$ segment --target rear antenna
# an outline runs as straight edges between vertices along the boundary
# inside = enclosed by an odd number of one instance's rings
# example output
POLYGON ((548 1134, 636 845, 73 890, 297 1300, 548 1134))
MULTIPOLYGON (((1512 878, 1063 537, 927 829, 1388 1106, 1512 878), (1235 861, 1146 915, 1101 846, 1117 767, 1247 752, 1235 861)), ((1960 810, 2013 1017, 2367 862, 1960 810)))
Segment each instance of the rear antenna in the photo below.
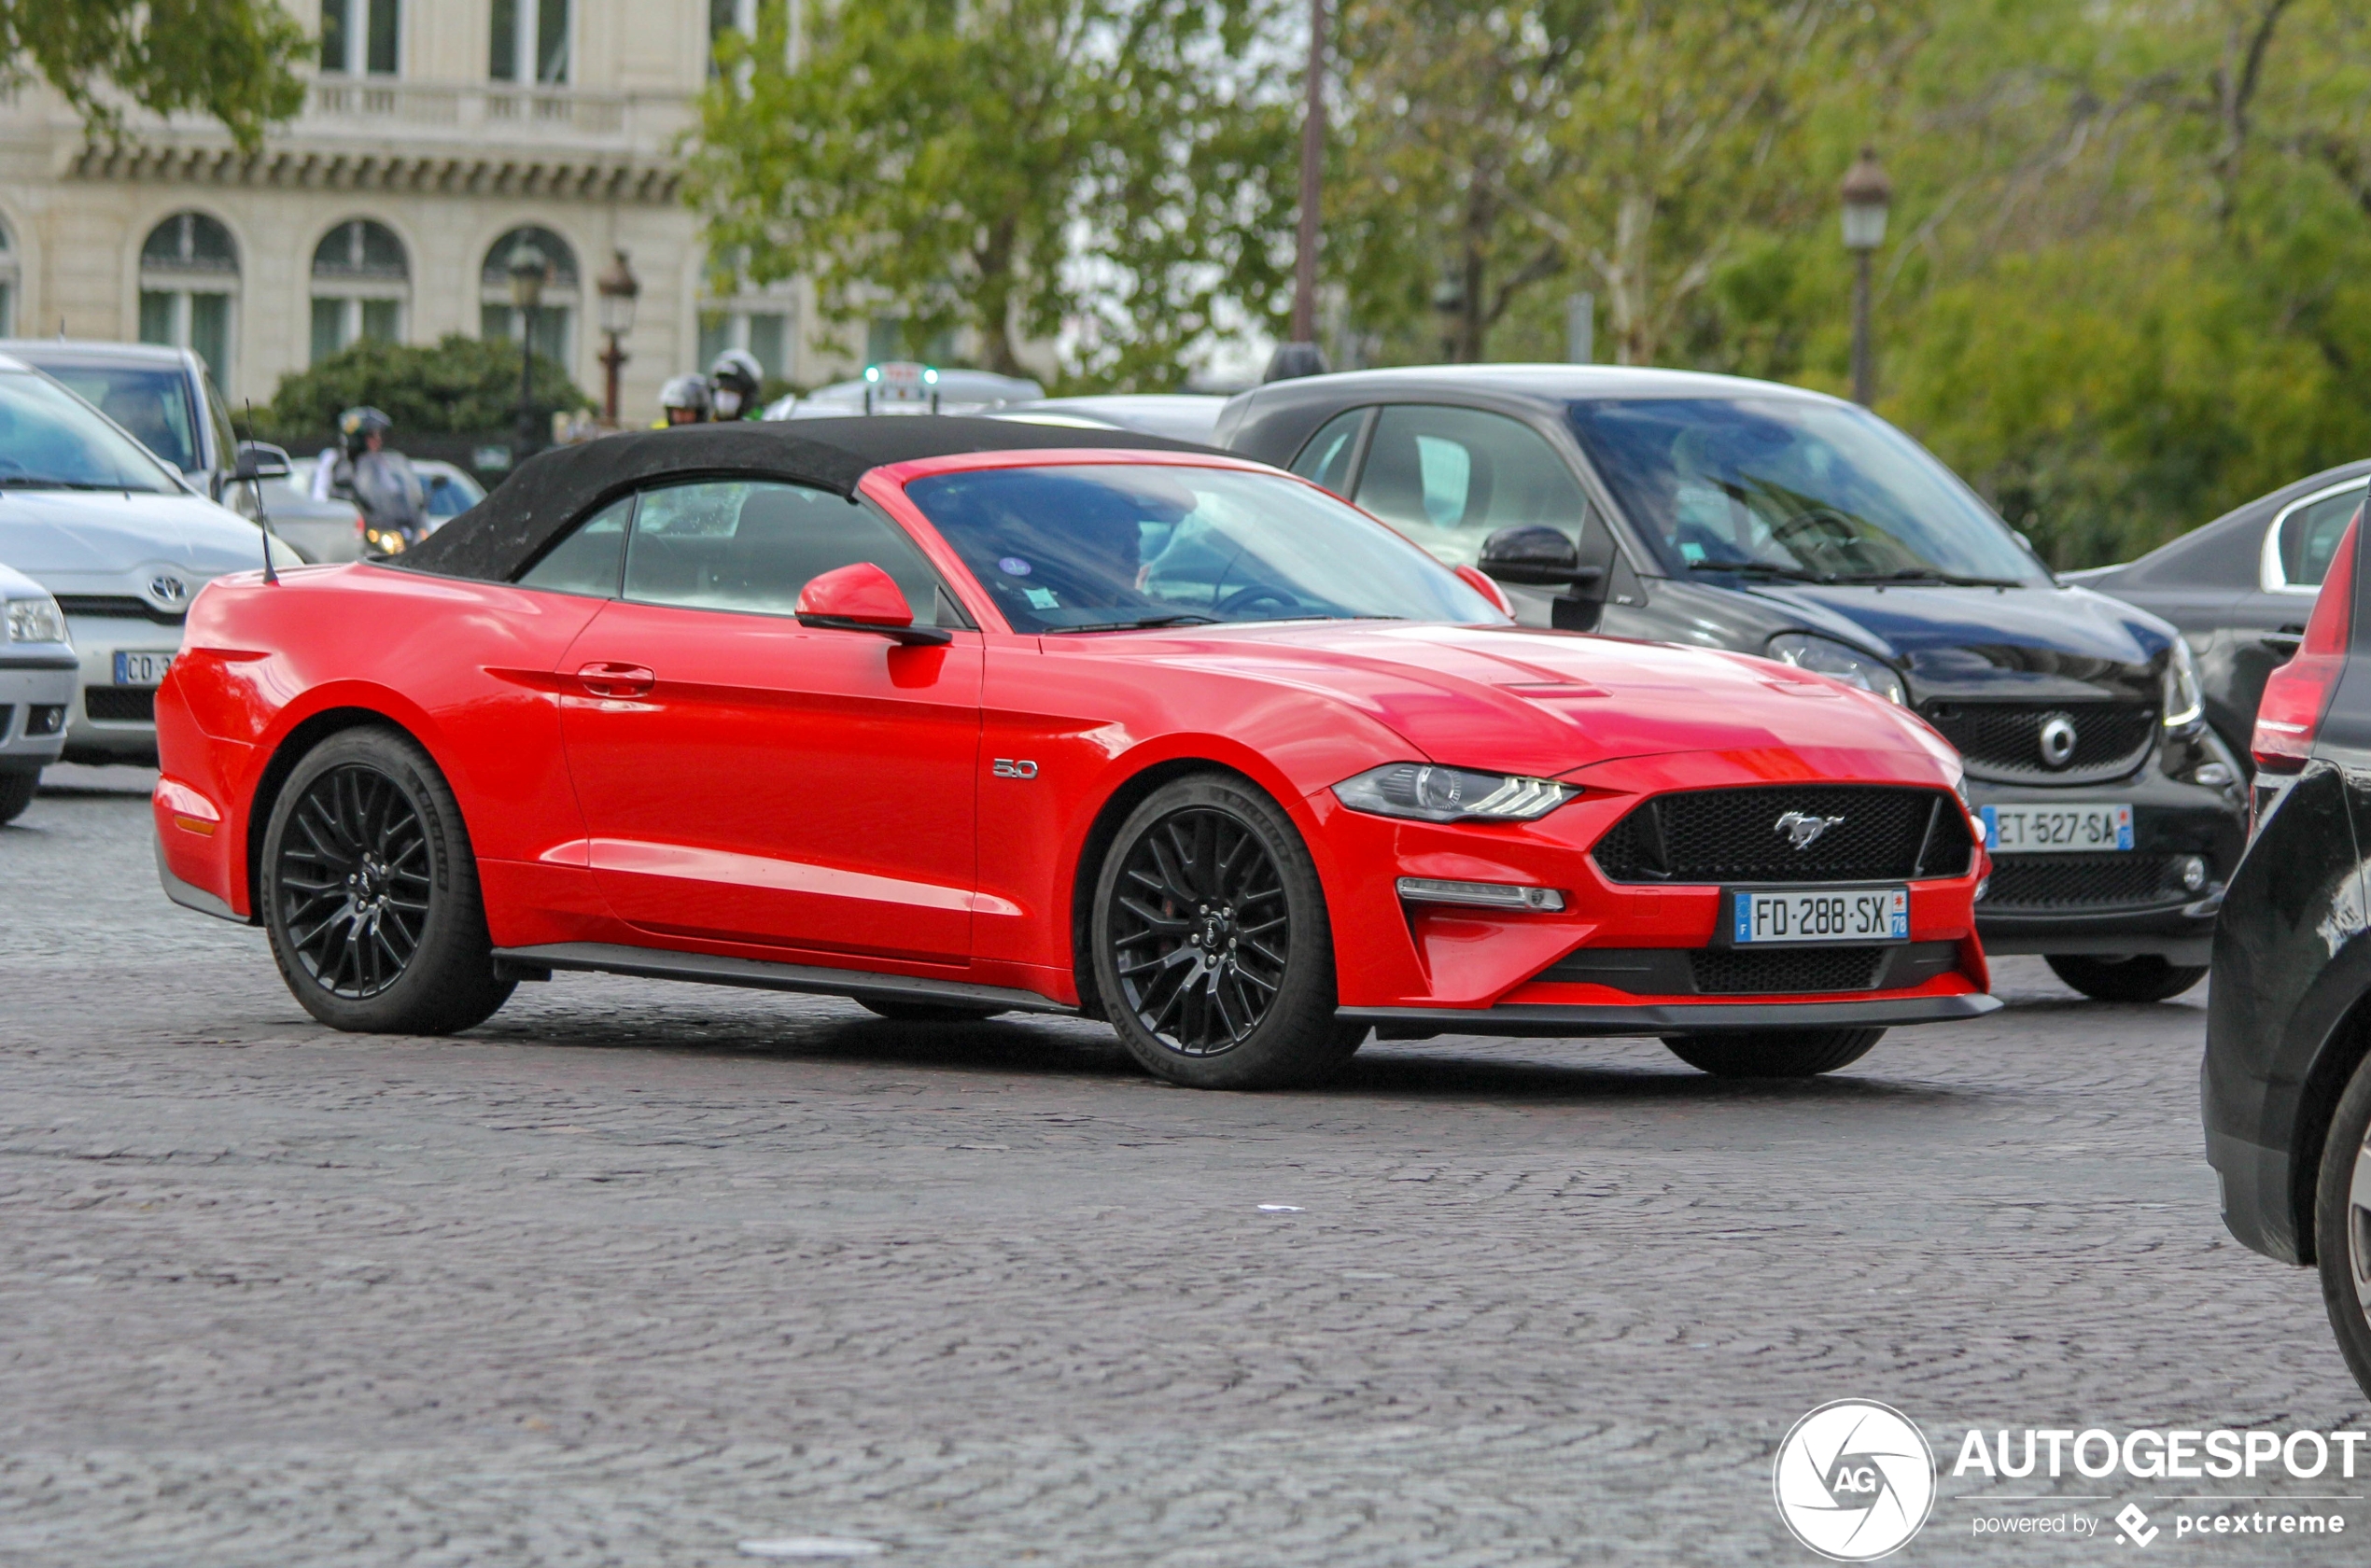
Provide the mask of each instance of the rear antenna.
MULTIPOLYGON (((257 509, 257 519, 264 538, 263 579, 267 585, 278 585, 280 581, 274 563, 272 546, 276 539, 269 521, 262 480, 259 477, 252 480, 257 509)), ((249 442, 253 441, 256 427, 250 398, 245 404, 247 419, 249 442)))

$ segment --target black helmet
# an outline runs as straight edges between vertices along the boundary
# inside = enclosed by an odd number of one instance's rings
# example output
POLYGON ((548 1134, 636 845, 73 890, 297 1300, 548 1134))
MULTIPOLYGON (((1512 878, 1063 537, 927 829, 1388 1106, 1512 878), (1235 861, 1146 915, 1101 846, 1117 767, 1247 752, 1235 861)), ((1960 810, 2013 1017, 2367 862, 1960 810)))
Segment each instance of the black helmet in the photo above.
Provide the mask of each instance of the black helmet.
POLYGON ((372 434, 384 435, 392 428, 392 421, 388 415, 375 407, 363 406, 346 409, 341 415, 338 424, 344 449, 350 455, 359 455, 364 449, 366 438, 372 434))
POLYGON ((747 350, 728 349, 718 357, 711 368, 708 379, 715 396, 715 416, 725 421, 742 418, 754 412, 763 383, 763 367, 747 350))

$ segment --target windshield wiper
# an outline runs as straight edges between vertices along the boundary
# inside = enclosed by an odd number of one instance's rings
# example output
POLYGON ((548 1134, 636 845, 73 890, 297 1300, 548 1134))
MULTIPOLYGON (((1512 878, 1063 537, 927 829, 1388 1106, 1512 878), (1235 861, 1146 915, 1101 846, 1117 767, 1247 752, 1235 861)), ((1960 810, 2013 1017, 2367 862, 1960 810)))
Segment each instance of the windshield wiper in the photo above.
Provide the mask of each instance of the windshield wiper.
POLYGON ((1757 575, 1814 583, 1830 583, 1838 581, 1832 574, 1815 573, 1803 568, 1759 561, 1724 561, 1700 560, 1686 563, 1691 571, 1723 571, 1747 575, 1757 575))
POLYGON ((1066 633, 1143 629, 1198 623, 1220 623, 1220 618, 1198 612, 1179 612, 1137 620, 1081 624, 1062 627, 1047 628, 1049 632, 1066 633))
POLYGON ((23 475, 0 475, 0 488, 11 488, 81 491, 127 491, 134 487, 128 483, 107 483, 23 475))
POLYGON ((1905 567, 1887 573, 1854 574, 1837 577, 1831 581, 1845 584, 1893 583, 2006 588, 2025 585, 2021 581, 1963 575, 1925 567, 1905 567))

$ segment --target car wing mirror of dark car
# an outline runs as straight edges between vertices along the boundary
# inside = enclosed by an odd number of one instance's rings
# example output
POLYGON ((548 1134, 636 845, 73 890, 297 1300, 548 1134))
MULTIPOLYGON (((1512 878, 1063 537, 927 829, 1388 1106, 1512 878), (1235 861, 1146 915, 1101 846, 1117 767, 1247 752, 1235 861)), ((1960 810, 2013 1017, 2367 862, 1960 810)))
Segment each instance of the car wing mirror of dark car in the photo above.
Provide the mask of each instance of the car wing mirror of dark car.
POLYGON ((239 483, 288 478, 292 469, 289 455, 279 446, 255 441, 244 441, 239 444, 231 478, 239 483))
POLYGON ((1575 541, 1562 530, 1544 525, 1522 525, 1495 530, 1485 539, 1478 564, 1484 574, 1502 582, 1567 588, 1583 596, 1605 586, 1606 576, 1604 567, 1581 564, 1575 541))
POLYGON ((809 580, 802 589, 794 609, 800 624, 814 629, 861 632, 884 636, 902 645, 945 645, 952 640, 950 632, 939 627, 916 625, 903 591, 883 568, 870 562, 859 562, 821 574, 809 580))

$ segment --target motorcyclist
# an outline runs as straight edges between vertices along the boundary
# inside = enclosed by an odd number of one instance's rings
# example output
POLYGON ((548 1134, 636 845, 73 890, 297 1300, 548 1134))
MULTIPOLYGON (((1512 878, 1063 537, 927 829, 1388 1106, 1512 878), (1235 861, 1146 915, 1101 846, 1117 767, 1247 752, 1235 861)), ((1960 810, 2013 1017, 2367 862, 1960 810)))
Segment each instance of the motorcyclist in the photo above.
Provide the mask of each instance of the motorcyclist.
POLYGON ((712 405, 711 419, 718 422, 759 419, 762 413, 760 396, 765 373, 761 363, 744 349, 727 349, 715 359, 709 373, 712 405))
POLYGON ((663 386, 660 396, 661 417, 652 427, 658 428, 707 422, 711 414, 712 399, 708 381, 697 374, 686 373, 670 378, 663 386))
POLYGON ((393 425, 389 416, 377 408, 366 406, 347 409, 339 418, 341 445, 324 451, 315 468, 311 492, 315 499, 344 498, 363 513, 366 545, 379 553, 398 553, 426 536, 429 524, 424 485, 405 455, 386 449, 386 439, 393 425))

